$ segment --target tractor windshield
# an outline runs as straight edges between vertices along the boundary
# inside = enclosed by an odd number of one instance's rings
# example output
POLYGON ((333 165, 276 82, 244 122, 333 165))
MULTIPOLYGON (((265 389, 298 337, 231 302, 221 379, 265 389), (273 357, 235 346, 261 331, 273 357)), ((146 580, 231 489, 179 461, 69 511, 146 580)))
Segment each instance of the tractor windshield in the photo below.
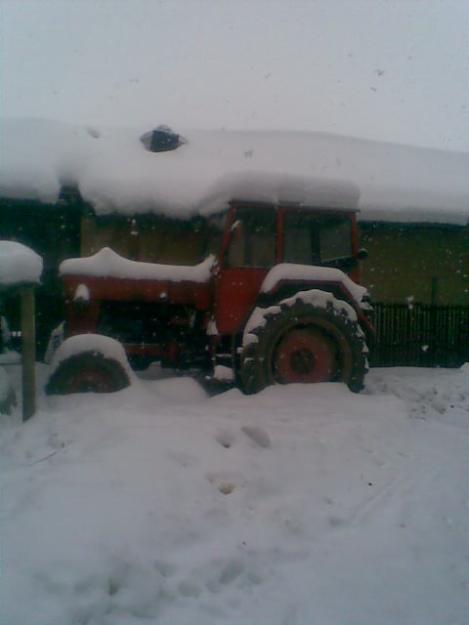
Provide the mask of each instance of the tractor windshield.
POLYGON ((342 261, 348 261, 352 256, 352 224, 350 218, 344 215, 310 214, 303 212, 286 212, 285 220, 284 262, 311 265, 340 265, 342 261))
POLYGON ((275 252, 276 212, 274 208, 244 207, 236 209, 236 219, 231 228, 231 238, 226 261, 228 267, 242 267, 271 268, 275 263, 275 252))

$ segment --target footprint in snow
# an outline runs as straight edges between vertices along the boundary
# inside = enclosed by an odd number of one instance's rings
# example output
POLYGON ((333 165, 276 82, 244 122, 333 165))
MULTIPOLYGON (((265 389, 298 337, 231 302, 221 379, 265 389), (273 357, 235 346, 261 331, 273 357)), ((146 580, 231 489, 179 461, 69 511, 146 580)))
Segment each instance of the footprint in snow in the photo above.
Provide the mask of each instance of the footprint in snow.
POLYGON ((223 429, 218 431, 215 437, 216 441, 223 447, 227 449, 231 448, 235 441, 235 434, 232 430, 228 429, 223 429))
POLYGON ((270 448, 272 444, 270 437, 267 431, 262 428, 258 426, 251 426, 242 426, 241 431, 247 436, 258 446, 264 448, 270 448))
POLYGON ((245 478, 240 474, 236 472, 219 472, 215 473, 211 473, 207 474, 207 478, 210 483, 215 485, 218 491, 224 495, 228 495, 234 492, 236 488, 244 486, 246 482, 245 478))
POLYGON ((224 561, 214 561, 210 563, 210 575, 206 582, 206 586, 209 591, 215 594, 219 592, 223 587, 231 584, 241 576, 242 576, 245 570, 243 562, 238 559, 235 558, 224 561))
POLYGON ((171 450, 168 454, 171 459, 184 468, 192 467, 197 464, 197 460, 196 456, 188 452, 184 451, 176 450, 177 451, 171 450))
POLYGON ((201 590, 198 585, 190 581, 185 580, 180 583, 178 587, 178 590, 181 595, 188 598, 197 598, 201 595, 201 590))

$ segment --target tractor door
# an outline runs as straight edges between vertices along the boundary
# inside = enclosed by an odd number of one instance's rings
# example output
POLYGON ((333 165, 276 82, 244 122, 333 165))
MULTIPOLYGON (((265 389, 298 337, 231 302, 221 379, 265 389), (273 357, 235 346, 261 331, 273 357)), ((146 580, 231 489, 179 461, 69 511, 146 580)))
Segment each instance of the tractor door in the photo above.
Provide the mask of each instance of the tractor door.
POLYGON ((219 334, 235 334, 242 329, 257 299, 261 285, 267 273, 276 262, 276 211, 273 207, 262 205, 232 207, 228 222, 229 232, 225 238, 219 270, 215 282, 215 318, 219 334))

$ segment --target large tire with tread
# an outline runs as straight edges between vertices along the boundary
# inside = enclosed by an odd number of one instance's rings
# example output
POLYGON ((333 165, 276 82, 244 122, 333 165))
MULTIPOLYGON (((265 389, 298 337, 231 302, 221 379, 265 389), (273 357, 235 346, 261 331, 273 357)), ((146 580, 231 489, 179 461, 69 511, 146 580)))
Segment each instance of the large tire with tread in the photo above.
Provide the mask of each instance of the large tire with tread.
POLYGON ((336 381, 343 381, 352 391, 357 392, 363 388, 363 381, 368 368, 366 355, 367 351, 364 334, 354 316, 351 306, 325 293, 326 298, 316 297, 317 301, 307 301, 302 292, 265 311, 262 323, 249 329, 250 341, 242 348, 239 376, 243 391, 248 394, 255 393, 272 384, 301 383, 336 381))
POLYGON ((69 357, 63 360, 54 371, 49 379, 45 389, 47 394, 62 395, 87 392, 104 393, 116 392, 130 386, 129 376, 123 367, 117 360, 105 356, 99 352, 87 351, 69 357))

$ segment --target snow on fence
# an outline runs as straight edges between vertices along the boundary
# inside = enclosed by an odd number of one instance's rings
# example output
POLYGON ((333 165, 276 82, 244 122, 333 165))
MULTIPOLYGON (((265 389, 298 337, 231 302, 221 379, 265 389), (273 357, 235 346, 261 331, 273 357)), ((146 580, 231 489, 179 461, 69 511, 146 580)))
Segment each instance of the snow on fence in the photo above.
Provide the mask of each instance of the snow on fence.
POLYGON ((374 323, 377 334, 377 339, 369 361, 372 366, 389 366, 458 367, 469 360, 469 306, 443 306, 420 304, 396 304, 374 303, 374 323))

